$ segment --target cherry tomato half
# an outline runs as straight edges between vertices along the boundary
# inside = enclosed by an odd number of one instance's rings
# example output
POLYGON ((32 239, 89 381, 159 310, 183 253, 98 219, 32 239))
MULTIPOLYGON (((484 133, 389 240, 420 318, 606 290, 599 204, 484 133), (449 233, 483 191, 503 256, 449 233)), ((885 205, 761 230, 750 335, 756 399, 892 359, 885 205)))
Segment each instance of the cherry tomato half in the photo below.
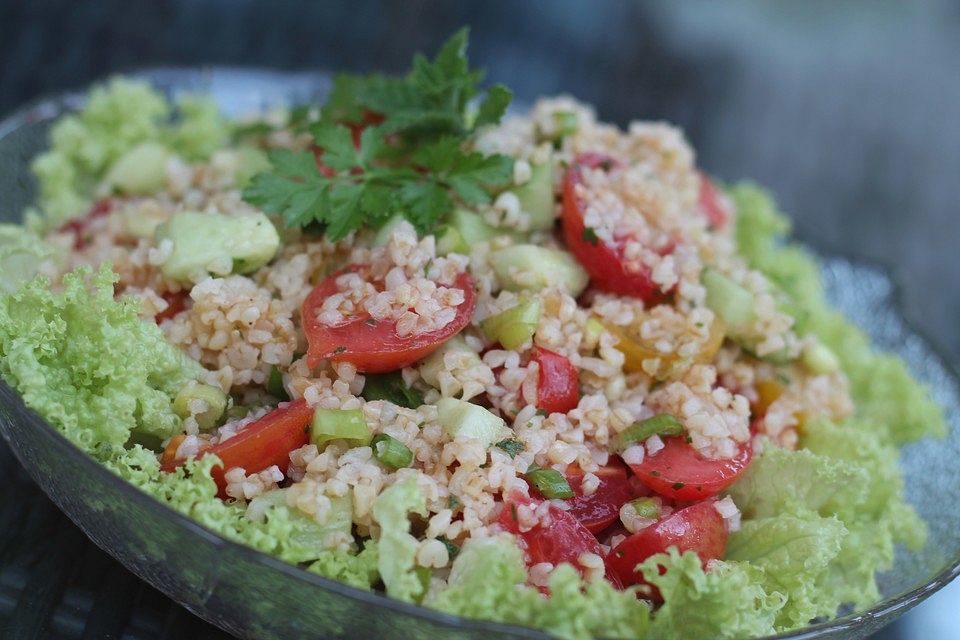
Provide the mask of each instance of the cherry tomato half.
POLYGON ((611 463, 594 472, 601 482, 593 493, 585 496, 582 491, 583 472, 576 470, 565 473, 569 486, 578 495, 566 501, 569 506, 567 512, 575 518, 591 533, 598 534, 619 519, 620 508, 635 495, 630 486, 625 466, 612 460, 611 463))
POLYGON ((364 311, 335 326, 321 325, 316 316, 324 300, 337 291, 336 278, 349 270, 358 271, 364 268, 360 265, 353 265, 331 275, 314 288, 302 306, 302 323, 308 343, 307 362, 310 367, 316 366, 322 359, 350 362, 361 372, 380 373, 394 371, 410 365, 430 354, 443 343, 461 331, 470 322, 475 304, 475 293, 472 280, 467 273, 460 274, 451 286, 464 291, 464 302, 458 306, 454 320, 442 328, 430 332, 402 337, 397 336, 394 322, 374 320, 364 311))
POLYGON ((569 249, 588 273, 594 286, 607 292, 637 297, 647 301, 654 301, 662 295, 652 278, 649 268, 645 267, 638 271, 628 270, 622 257, 622 247, 610 246, 587 230, 584 221, 584 204, 577 195, 576 188, 582 181, 582 167, 614 167, 618 164, 615 159, 599 154, 579 154, 564 176, 562 222, 565 241, 569 249))
MULTIPOLYGON (((218 495, 221 499, 227 499, 225 473, 230 469, 241 466, 248 474, 258 472, 276 464, 284 473, 289 463, 289 453, 309 442, 309 429, 314 413, 313 407, 308 406, 305 400, 301 399, 280 406, 245 428, 236 435, 223 442, 203 450, 199 455, 216 454, 221 460, 224 466, 211 468, 211 476, 217 484, 219 490, 218 495)), ((173 471, 183 460, 166 461, 161 468, 165 471, 173 471)))
POLYGON ((716 187, 710 178, 705 174, 700 171, 699 205, 710 224, 715 229, 722 229, 726 224, 730 217, 730 213, 724 204, 716 187))
POLYGON ((588 530, 571 514, 553 505, 549 506, 549 524, 539 524, 525 532, 521 532, 517 514, 517 508, 524 505, 535 508, 543 502, 516 492, 512 492, 506 496, 503 509, 498 521, 502 528, 518 537, 521 547, 526 551, 528 566, 546 562, 555 565, 565 562, 571 564, 583 573, 583 568, 579 561, 581 554, 590 553, 603 557, 603 549, 593 534, 588 530))
MULTIPOLYGON (((676 511, 669 516, 633 534, 624 540, 609 553, 606 560, 608 573, 616 576, 626 586, 645 583, 641 573, 635 571, 636 565, 655 554, 664 552, 673 545, 681 552, 693 551, 698 554, 705 568, 709 560, 722 558, 725 552, 728 535, 724 520, 714 506, 714 501, 706 500, 676 511)), ((653 598, 659 601, 659 594, 654 593, 653 598)))
POLYGON ((629 465, 637 478, 650 489, 660 495, 682 501, 694 501, 714 496, 727 487, 739 477, 748 466, 752 458, 752 447, 749 442, 741 446, 739 453, 734 459, 713 459, 704 457, 681 437, 663 438, 664 448, 651 456, 646 456, 640 464, 629 465))
POLYGON ((579 401, 579 386, 577 369, 573 365, 566 357, 551 351, 538 347, 534 347, 531 358, 539 364, 539 372, 537 396, 537 407, 550 413, 565 413, 575 408, 579 401))

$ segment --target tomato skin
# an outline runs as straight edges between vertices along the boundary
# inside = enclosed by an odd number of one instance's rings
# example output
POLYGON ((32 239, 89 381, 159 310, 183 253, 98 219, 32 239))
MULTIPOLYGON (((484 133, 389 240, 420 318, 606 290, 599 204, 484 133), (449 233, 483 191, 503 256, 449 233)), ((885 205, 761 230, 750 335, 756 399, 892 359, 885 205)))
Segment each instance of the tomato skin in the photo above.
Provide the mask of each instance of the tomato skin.
POLYGON ((563 181, 562 220, 564 238, 568 248, 588 273, 594 286, 607 292, 636 297, 648 301, 655 301, 662 295, 652 278, 649 268, 644 267, 639 271, 627 271, 622 258, 620 248, 611 246, 598 238, 592 242, 584 237, 585 229, 583 204, 576 193, 576 186, 582 182, 582 167, 617 166, 617 160, 600 154, 580 154, 568 169, 563 181))
POLYGON ((637 478, 646 486, 659 495, 681 501, 696 501, 716 495, 736 480, 747 468, 752 458, 752 447, 749 442, 741 446, 740 452, 737 457, 730 459, 712 459, 703 457, 681 437, 663 438, 664 448, 652 456, 646 456, 641 464, 629 465, 637 478))
POLYGON ((711 227, 715 229, 723 229, 726 225, 731 214, 723 204, 718 191, 712 180, 704 172, 699 172, 700 181, 699 196, 699 204, 711 227))
POLYGON ((577 370, 567 358, 559 354, 536 346, 533 350, 532 359, 539 364, 539 374, 537 396, 537 407, 550 413, 565 413, 575 408, 579 401, 579 383, 577 370))
POLYGON ((464 302, 459 305, 454 320, 443 328, 414 336, 400 337, 396 335, 394 323, 385 321, 369 323, 370 317, 364 313, 353 317, 340 325, 332 326, 322 325, 317 318, 317 311, 325 299, 337 291, 336 278, 348 271, 362 270, 362 265, 352 265, 331 275, 311 291, 302 306, 302 325, 308 341, 307 362, 310 367, 314 367, 323 359, 329 359, 335 362, 345 361, 355 365, 358 371, 368 373, 383 373, 397 370, 417 362, 437 349, 441 344, 461 331, 470 322, 475 304, 475 292, 472 280, 466 272, 459 275, 451 286, 464 291, 464 302))
POLYGON ((579 564, 579 558, 582 553, 593 553, 603 557, 603 550, 595 536, 580 523, 573 515, 551 504, 549 511, 550 521, 549 525, 538 525, 527 531, 521 533, 519 524, 515 516, 515 508, 524 505, 535 508, 543 502, 535 498, 528 497, 518 492, 512 492, 505 497, 503 509, 497 521, 503 529, 517 536, 520 546, 526 551, 529 568, 539 563, 548 562, 555 566, 564 562, 571 564, 583 574, 585 569, 579 564))
POLYGON ((565 501, 570 507, 566 512, 574 517, 589 531, 594 534, 599 533, 618 520, 620 508, 635 495, 630 486, 625 466, 614 461, 594 472, 600 479, 600 485, 591 495, 583 495, 581 487, 584 473, 579 471, 565 473, 569 486, 578 495, 565 501))
MULTIPOLYGON (((709 560, 722 558, 725 552, 728 535, 724 520, 714 506, 714 500, 706 500, 681 509, 630 536, 614 548, 606 558, 608 572, 617 576, 623 585, 645 584, 642 574, 634 570, 635 566, 654 554, 665 552, 669 547, 674 546, 682 553, 689 551, 697 552, 705 569, 709 560)), ((654 599, 659 599, 658 594, 654 594, 654 599)))
MULTIPOLYGON (((219 489, 218 498, 227 499, 225 473, 232 468, 241 467, 249 474, 258 472, 276 464, 285 473, 291 451, 305 445, 309 440, 309 429, 315 409, 309 406, 303 398, 275 409, 227 440, 202 451, 200 457, 209 454, 217 455, 223 461, 223 466, 214 466, 210 472, 219 489)), ((172 471, 184 461, 174 460, 163 463, 162 471, 172 471)))

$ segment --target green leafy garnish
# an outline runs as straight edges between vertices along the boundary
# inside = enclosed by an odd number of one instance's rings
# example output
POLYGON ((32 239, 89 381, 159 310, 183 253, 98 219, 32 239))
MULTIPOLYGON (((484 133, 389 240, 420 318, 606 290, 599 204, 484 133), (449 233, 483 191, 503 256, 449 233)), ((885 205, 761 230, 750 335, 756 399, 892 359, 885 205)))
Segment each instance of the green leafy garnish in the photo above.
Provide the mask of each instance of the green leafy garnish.
POLYGON ((273 171, 256 175, 244 192, 245 200, 269 213, 281 214, 286 225, 305 227, 315 222, 324 225, 327 238, 335 241, 362 227, 378 227, 399 211, 421 232, 431 231, 457 204, 474 205, 490 203, 492 189, 509 184, 514 161, 505 155, 486 155, 469 149, 469 140, 478 126, 497 123, 510 103, 511 93, 499 84, 489 89, 474 114, 468 108, 468 102, 479 94, 480 71, 470 69, 466 56, 467 30, 462 30, 449 39, 432 62, 417 54, 410 72, 400 79, 378 75, 338 77, 320 122, 310 127, 323 169, 312 151, 274 150, 270 155, 273 171), (366 125, 355 145, 354 132, 346 124, 366 125))
POLYGON ((399 371, 386 374, 367 374, 361 396, 368 401, 379 400, 385 400, 402 407, 413 409, 420 407, 423 403, 423 395, 417 390, 406 385, 399 371))
POLYGON ((523 442, 513 438, 501 440, 494 445, 503 450, 510 455, 511 458, 515 458, 517 454, 524 450, 525 446, 523 442))

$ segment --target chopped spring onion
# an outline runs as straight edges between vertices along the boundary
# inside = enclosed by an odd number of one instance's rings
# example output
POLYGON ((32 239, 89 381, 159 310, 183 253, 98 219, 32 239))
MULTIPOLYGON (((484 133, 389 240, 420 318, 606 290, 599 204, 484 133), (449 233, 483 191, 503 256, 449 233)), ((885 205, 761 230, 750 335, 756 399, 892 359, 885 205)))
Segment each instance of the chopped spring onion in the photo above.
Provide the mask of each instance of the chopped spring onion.
POLYGON ((396 469, 409 467, 413 459, 413 455, 410 449, 397 439, 387 434, 382 433, 374 436, 371 442, 374 456, 380 463, 392 469, 396 469))
POLYGON ((461 550, 459 546, 443 536, 440 536, 436 539, 444 544, 447 549, 450 561, 454 560, 457 556, 461 550))
POLYGON ((679 436, 684 432, 681 424, 673 415, 663 413, 638 422, 611 438, 609 445, 610 451, 620 454, 631 446, 644 441, 654 435, 665 436, 679 436))
POLYGON ((385 400, 402 407, 413 409, 420 407, 423 403, 423 396, 419 391, 406 385, 400 372, 394 372, 385 374, 369 374, 365 376, 365 383, 361 396, 368 401, 377 400, 385 400))
POLYGON ((655 499, 648 497, 643 497, 635 499, 630 503, 638 517, 646 519, 655 520, 660 517, 660 506, 655 499))
POLYGON ((204 431, 212 429, 217 425, 227 408, 229 400, 225 393, 220 388, 195 382, 190 382, 180 389, 173 402, 173 410, 179 416, 185 419, 193 416, 200 430, 204 431), (193 410, 197 407, 192 406, 195 401, 202 401, 207 407, 198 413, 193 410))
POLYGON ((334 440, 345 440, 356 446, 364 446, 370 443, 371 433, 361 410, 339 410, 316 408, 310 434, 312 443, 320 449, 328 442, 334 440))
POLYGON ((289 396, 284 388, 282 374, 280 370, 277 366, 272 366, 266 386, 267 393, 281 401, 289 401, 289 396))
POLYGON ((539 322, 541 311, 541 305, 538 299, 521 298, 517 305, 485 319, 481 323, 481 328, 489 339, 499 342, 506 349, 510 350, 515 349, 531 338, 536 331, 539 322))
POLYGON ((553 469, 546 469, 535 466, 531 466, 524 475, 525 479, 531 483, 546 499, 565 499, 575 497, 576 494, 573 492, 564 476, 559 472, 553 469))

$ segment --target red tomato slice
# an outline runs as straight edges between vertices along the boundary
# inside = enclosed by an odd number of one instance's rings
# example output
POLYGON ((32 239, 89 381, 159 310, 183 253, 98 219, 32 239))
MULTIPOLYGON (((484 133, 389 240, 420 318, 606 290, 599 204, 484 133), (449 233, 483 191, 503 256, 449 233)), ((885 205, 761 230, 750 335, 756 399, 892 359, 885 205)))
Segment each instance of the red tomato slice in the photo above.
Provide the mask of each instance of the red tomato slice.
POLYGON ((94 203, 86 214, 80 217, 72 219, 64 223, 57 231, 61 233, 74 233, 74 250, 81 250, 89 243, 88 228, 92 221, 107 214, 112 210, 113 204, 110 199, 105 198, 99 200, 94 203))
POLYGON ((559 354, 536 346, 533 350, 532 357, 539 365, 539 374, 537 396, 537 407, 551 413, 565 413, 575 408, 579 401, 579 387, 577 370, 567 358, 559 354))
POLYGON ((368 314, 362 313, 352 317, 340 325, 332 326, 321 324, 317 319, 317 312, 325 299, 337 291, 336 278, 349 270, 357 271, 363 268, 359 265, 353 265, 331 275, 313 289, 304 302, 302 309, 302 324, 308 341, 307 362, 310 367, 316 366, 322 359, 351 362, 360 372, 379 373, 394 371, 410 365, 427 356, 443 343, 461 331, 470 322, 475 304, 475 293, 472 280, 466 272, 457 277, 452 286, 463 290, 465 300, 458 307, 454 320, 443 328, 422 334, 402 337, 396 336, 395 323, 386 321, 373 321, 368 314))
POLYGON ((525 532, 521 532, 515 509, 522 505, 537 507, 542 501, 513 491, 506 498, 498 522, 503 529, 516 535, 527 554, 528 566, 546 562, 556 565, 565 562, 571 564, 583 573, 583 568, 578 561, 582 553, 593 553, 603 557, 603 550, 595 536, 580 523, 573 515, 551 504, 549 511, 549 524, 536 526, 525 532))
POLYGON ((567 246, 589 274, 594 285, 607 292, 638 297, 646 301, 654 301, 662 295, 652 279, 648 268, 638 271, 627 270, 623 261, 621 248, 609 245, 597 238, 585 237, 586 228, 584 222, 583 204, 576 194, 576 186, 582 182, 581 167, 617 166, 617 161, 611 157, 593 153, 579 155, 567 171, 563 184, 563 204, 562 219, 564 235, 567 246))
MULTIPOLYGON (((612 550, 606 560, 608 572, 617 576, 624 585, 641 584, 646 583, 640 573, 635 571, 635 566, 654 554, 664 552, 673 545, 681 552, 693 551, 698 554, 705 568, 708 560, 722 558, 725 552, 728 536, 724 520, 714 507, 714 501, 708 500, 683 508, 654 524, 631 535, 612 550)), ((654 599, 659 599, 658 594, 654 594, 654 599)))
POLYGON ((571 488, 577 495, 566 501, 569 506, 567 512, 575 518, 591 533, 598 534, 618 520, 620 507, 635 496, 631 488, 625 467, 620 463, 614 461, 593 473, 601 480, 598 487, 591 495, 583 495, 581 487, 584 475, 582 471, 567 472, 566 478, 571 488))
POLYGON ((752 447, 749 443, 742 445, 737 457, 730 459, 711 459, 702 456, 680 436, 663 439, 665 447, 654 455, 645 457, 642 463, 630 466, 637 478, 647 487, 662 496, 682 501, 694 501, 714 496, 727 487, 741 475, 752 459, 752 447))
MULTIPOLYGON (((285 473, 289 460, 289 453, 309 442, 309 428, 315 410, 301 399, 286 404, 275 409, 227 440, 202 451, 199 455, 216 454, 222 461, 224 466, 211 468, 211 476, 219 487, 218 497, 226 499, 226 482, 224 476, 227 470, 241 466, 248 474, 258 472, 276 464, 285 473)), ((173 460, 162 465, 162 471, 172 471, 184 461, 173 460)))
POLYGON ((730 213, 724 205, 720 197, 718 190, 710 178, 704 173, 700 172, 699 204, 711 226, 716 229, 722 229, 726 224, 730 217, 730 213))

